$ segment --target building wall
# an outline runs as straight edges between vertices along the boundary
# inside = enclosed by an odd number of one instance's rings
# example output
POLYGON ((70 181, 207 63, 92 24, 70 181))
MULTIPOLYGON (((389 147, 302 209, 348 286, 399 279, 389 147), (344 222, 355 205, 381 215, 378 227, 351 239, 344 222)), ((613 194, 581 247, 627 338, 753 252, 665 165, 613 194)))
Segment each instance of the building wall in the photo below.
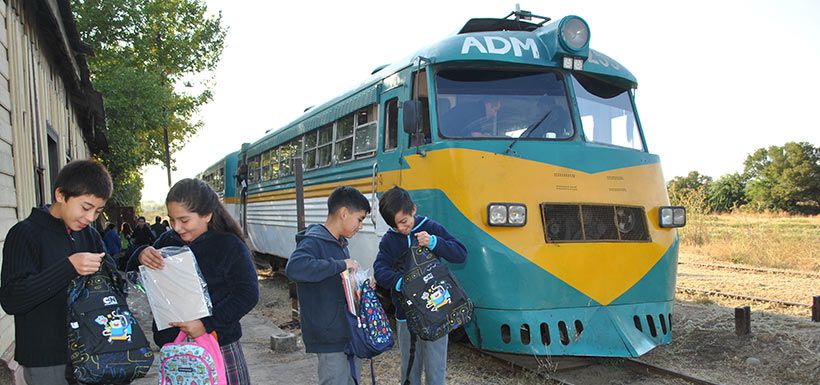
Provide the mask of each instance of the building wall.
MULTIPOLYGON (((31 208, 43 203, 50 203, 52 199, 51 182, 57 171, 70 160, 87 158, 90 154, 89 147, 84 142, 81 129, 77 124, 77 114, 70 100, 70 95, 57 67, 53 62, 54 53, 40 41, 34 15, 27 14, 26 0, 0 0, 0 249, 11 226, 28 216, 31 208)), ((5 314, 0 308, 0 356, 7 358, 11 356, 14 339, 13 317, 5 314)), ((12 360, 9 365, 13 371, 15 365, 12 360)))

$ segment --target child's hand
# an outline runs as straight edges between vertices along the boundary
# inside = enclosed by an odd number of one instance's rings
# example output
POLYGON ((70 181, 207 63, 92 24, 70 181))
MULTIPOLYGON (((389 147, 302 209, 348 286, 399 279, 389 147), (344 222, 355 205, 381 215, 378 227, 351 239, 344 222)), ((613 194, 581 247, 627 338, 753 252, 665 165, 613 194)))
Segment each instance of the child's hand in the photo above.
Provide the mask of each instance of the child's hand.
POLYGON ((206 330, 201 320, 192 320, 194 321, 180 322, 172 322, 168 324, 171 326, 180 328, 184 332, 191 338, 194 339, 205 334, 206 330))
POLYGON ((416 237, 420 246, 425 246, 425 247, 429 246, 430 242, 430 236, 426 231, 422 231, 415 234, 416 237))
POLYGON ((370 277, 369 280, 369 285, 372 290, 375 290, 376 288, 376 282, 375 277, 370 277))
POLYGON ((359 264, 355 261, 351 259, 345 259, 346 269, 352 269, 354 272, 358 270, 359 266, 359 264))
POLYGON ((156 248, 149 246, 144 249, 140 252, 138 259, 141 264, 152 269, 157 270, 161 270, 164 266, 164 260, 162 256, 156 248))
POLYGON ((104 253, 99 253, 82 252, 76 253, 68 257, 73 266, 79 275, 83 276, 93 274, 99 270, 104 253))

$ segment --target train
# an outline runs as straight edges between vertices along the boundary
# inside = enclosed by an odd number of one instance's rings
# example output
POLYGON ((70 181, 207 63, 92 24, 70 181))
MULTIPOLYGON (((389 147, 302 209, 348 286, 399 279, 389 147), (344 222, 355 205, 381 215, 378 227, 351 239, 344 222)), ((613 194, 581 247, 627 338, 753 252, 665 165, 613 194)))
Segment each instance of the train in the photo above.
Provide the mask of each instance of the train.
POLYGON ((464 329, 471 343, 479 349, 504 353, 559 356, 637 357, 656 347, 671 342, 679 239, 676 228, 686 225, 686 208, 670 205, 658 155, 649 152, 635 102, 636 78, 621 63, 590 47, 590 26, 582 17, 571 15, 555 20, 516 9, 504 18, 472 18, 456 33, 397 62, 376 68, 362 85, 307 111, 294 121, 231 153, 202 174, 221 195, 246 230, 251 248, 258 254, 287 258, 294 249, 297 224, 295 161, 302 162, 305 216, 307 224, 325 221, 327 196, 339 185, 354 186, 367 196, 374 208, 358 235, 350 241, 350 253, 365 269, 372 266, 381 237, 389 228, 378 213, 379 195, 396 184, 410 191, 420 214, 436 219, 467 246, 467 262, 449 266, 475 304, 474 318, 464 329))

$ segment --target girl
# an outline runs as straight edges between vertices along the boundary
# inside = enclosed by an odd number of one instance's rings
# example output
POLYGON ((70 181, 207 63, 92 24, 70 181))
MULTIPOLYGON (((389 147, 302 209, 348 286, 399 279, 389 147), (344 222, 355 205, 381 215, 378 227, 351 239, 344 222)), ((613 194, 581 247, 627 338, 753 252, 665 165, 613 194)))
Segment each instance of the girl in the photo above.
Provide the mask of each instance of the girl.
POLYGON ((154 341, 159 346, 172 342, 181 329, 192 338, 215 331, 224 357, 228 385, 250 384, 248 370, 239 341, 241 334, 240 319, 254 307, 258 300, 258 283, 255 268, 249 251, 243 240, 243 233, 236 221, 229 215, 216 194, 205 182, 197 179, 182 179, 167 192, 166 204, 172 230, 165 233, 151 246, 145 246, 136 250, 129 261, 128 270, 135 270, 141 264, 152 269, 163 269, 164 261, 157 249, 167 246, 188 246, 194 254, 200 270, 206 282, 213 306, 213 315, 193 321, 172 323, 173 327, 160 331, 153 324, 154 341))

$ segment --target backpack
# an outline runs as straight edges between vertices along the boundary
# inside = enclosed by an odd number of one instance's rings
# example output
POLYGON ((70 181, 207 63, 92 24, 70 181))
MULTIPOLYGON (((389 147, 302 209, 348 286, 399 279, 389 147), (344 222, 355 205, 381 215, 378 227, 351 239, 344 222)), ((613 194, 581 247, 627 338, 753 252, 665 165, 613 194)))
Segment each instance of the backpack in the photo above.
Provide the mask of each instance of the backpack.
POLYGON ((182 330, 173 342, 164 345, 159 352, 159 385, 227 385, 227 380, 224 362, 219 345, 212 334, 205 334, 197 338, 192 342, 184 342, 186 335, 182 330))
POLYGON ((144 334, 136 320, 129 310, 126 301, 125 282, 113 266, 113 262, 107 255, 103 260, 99 271, 91 275, 77 277, 69 284, 67 305, 68 327, 68 345, 71 365, 75 378, 83 384, 125 384, 144 376, 150 368, 154 358, 144 334))
POLYGON ((357 316, 345 310, 349 327, 349 339, 344 351, 348 356, 351 372, 354 381, 358 385, 355 363, 353 357, 370 359, 371 377, 375 385, 375 377, 372 358, 392 348, 394 342, 392 330, 387 317, 375 292, 369 285, 369 279, 359 286, 360 294, 357 306, 357 316))
POLYGON ((410 245, 409 250, 399 259, 399 263, 410 257, 413 262, 413 267, 403 274, 401 289, 398 302, 405 312, 409 331, 423 340, 433 341, 445 336, 451 331, 469 322, 472 318, 474 305, 449 270, 446 264, 439 260, 429 248, 414 243, 410 245))

